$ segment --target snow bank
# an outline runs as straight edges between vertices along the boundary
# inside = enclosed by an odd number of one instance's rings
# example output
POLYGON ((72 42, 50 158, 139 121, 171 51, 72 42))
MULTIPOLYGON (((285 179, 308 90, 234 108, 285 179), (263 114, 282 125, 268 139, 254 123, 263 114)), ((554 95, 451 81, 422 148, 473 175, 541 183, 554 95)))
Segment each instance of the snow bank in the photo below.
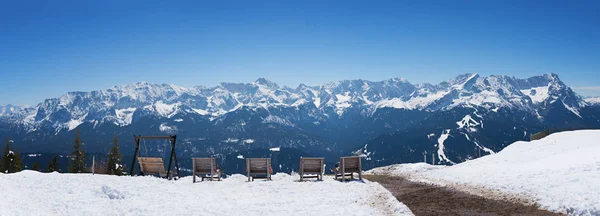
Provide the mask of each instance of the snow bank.
POLYGON ((237 174, 225 179, 221 182, 202 182, 193 184, 191 177, 185 177, 177 181, 172 181, 151 177, 121 177, 101 175, 77 174, 42 173, 31 171, 25 171, 15 174, 0 174, 0 191, 4 194, 0 198, 0 215, 165 215, 304 215, 308 213, 322 215, 413 215, 408 208, 399 202, 379 184, 367 181, 341 183, 327 176, 323 182, 296 182, 300 178, 296 175, 278 174, 273 176, 273 181, 260 181, 248 182, 245 176, 237 174))
POLYGON ((489 193, 483 195, 494 196, 500 193, 512 195, 517 198, 524 198, 536 203, 546 210, 573 215, 600 215, 600 151, 600 130, 588 130, 553 134, 544 139, 531 142, 518 142, 513 144, 496 154, 465 162, 451 167, 433 166, 426 164, 402 164, 379 168, 366 172, 372 174, 389 174, 405 176, 412 180, 431 183, 466 190, 486 189, 489 193))

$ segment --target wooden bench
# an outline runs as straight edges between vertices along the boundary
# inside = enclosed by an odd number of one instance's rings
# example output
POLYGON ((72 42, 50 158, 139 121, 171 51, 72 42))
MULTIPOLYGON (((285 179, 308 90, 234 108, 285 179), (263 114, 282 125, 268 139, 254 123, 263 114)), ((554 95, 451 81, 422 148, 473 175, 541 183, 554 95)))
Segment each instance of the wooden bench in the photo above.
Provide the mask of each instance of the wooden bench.
POLYGON ((164 178, 173 176, 173 175, 175 171, 171 171, 170 176, 167 176, 167 172, 165 169, 164 163, 162 158, 158 157, 138 157, 138 161, 142 175, 157 175, 160 177, 164 178))
POLYGON ((324 167, 324 158, 305 158, 301 157, 300 160, 300 168, 299 172, 300 176, 300 181, 303 181, 305 177, 306 178, 317 178, 317 180, 323 180, 322 175, 323 177, 324 167))
POLYGON ((272 169, 271 166, 271 159, 269 158, 247 158, 246 161, 247 166, 246 167, 246 171, 248 175, 248 181, 254 181, 255 178, 266 178, 267 180, 271 180, 272 169))
POLYGON ((222 173, 219 167, 216 162, 216 158, 192 158, 193 166, 193 180, 194 184, 196 181, 196 176, 200 176, 202 182, 206 178, 210 179, 212 182, 216 177, 219 182, 222 179, 220 178, 222 173))
POLYGON ((362 181, 361 161, 361 157, 357 156, 352 156, 354 157, 341 157, 340 159, 339 168, 338 166, 335 170, 336 175, 335 176, 336 181, 340 176, 342 182, 346 180, 345 176, 346 177, 350 175, 351 179, 354 179, 353 173, 358 173, 360 181, 361 179, 362 181))

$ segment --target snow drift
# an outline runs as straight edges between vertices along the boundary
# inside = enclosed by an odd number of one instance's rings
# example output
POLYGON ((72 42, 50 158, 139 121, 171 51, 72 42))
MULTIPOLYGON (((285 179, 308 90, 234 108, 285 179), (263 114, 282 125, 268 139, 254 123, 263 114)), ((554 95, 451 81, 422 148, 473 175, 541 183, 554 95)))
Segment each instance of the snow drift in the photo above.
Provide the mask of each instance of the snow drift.
POLYGON ((572 215, 600 215, 600 130, 587 130, 553 134, 544 139, 531 142, 516 142, 497 154, 490 155, 449 167, 421 164, 402 164, 379 168, 366 172, 373 174, 387 174, 404 176, 412 180, 436 184, 496 198, 499 196, 512 195, 512 198, 523 198, 538 205, 542 208, 550 211, 572 215))
POLYGON ((300 178, 296 175, 278 174, 273 176, 273 181, 264 181, 246 182, 246 177, 238 174, 225 179, 221 182, 204 182, 193 184, 190 176, 176 181, 172 181, 151 177, 122 177, 101 175, 79 174, 40 173, 33 171, 24 171, 16 174, 0 174, 0 190, 3 194, 0 198, 0 215, 162 215, 166 214, 173 215, 304 215, 308 214, 329 215, 413 215, 408 208, 399 202, 379 184, 367 181, 342 183, 334 180, 330 177, 321 182, 296 182, 300 178))

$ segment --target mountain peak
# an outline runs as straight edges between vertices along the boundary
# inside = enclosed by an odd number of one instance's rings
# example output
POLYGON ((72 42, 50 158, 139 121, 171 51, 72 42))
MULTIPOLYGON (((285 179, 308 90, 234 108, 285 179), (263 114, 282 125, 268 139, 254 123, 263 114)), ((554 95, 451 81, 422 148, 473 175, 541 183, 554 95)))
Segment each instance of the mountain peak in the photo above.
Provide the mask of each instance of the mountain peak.
POLYGON ((272 88, 279 88, 279 86, 275 83, 265 78, 259 78, 253 83, 256 84, 266 86, 272 88))
POLYGON ((451 80, 450 79, 450 83, 455 84, 463 84, 475 79, 479 78, 479 75, 476 73, 465 73, 467 74, 462 74, 457 76, 455 79, 451 80))

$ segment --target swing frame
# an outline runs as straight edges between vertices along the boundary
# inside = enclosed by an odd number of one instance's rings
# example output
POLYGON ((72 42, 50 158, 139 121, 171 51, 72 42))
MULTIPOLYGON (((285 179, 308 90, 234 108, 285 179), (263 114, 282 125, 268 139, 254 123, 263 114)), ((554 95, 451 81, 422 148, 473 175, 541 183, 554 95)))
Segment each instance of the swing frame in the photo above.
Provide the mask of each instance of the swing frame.
MULTIPOLYGON (((175 168, 177 171, 177 178, 180 178, 179 167, 176 155, 175 148, 176 141, 177 137, 176 135, 164 136, 145 136, 137 135, 139 136, 134 135, 134 139, 136 147, 131 166, 130 174, 133 176, 135 172, 136 162, 138 159, 140 152, 140 142, 143 140, 151 139, 152 140, 169 140, 169 141, 171 145, 171 153, 169 159, 167 170, 167 177, 170 181, 172 179, 171 172, 171 166, 174 159, 175 164, 175 168)), ((139 171, 136 175, 140 175, 139 171)), ((141 166, 140 168, 140 173, 141 171, 141 166)), ((139 166, 139 161, 138 164, 139 166)))

